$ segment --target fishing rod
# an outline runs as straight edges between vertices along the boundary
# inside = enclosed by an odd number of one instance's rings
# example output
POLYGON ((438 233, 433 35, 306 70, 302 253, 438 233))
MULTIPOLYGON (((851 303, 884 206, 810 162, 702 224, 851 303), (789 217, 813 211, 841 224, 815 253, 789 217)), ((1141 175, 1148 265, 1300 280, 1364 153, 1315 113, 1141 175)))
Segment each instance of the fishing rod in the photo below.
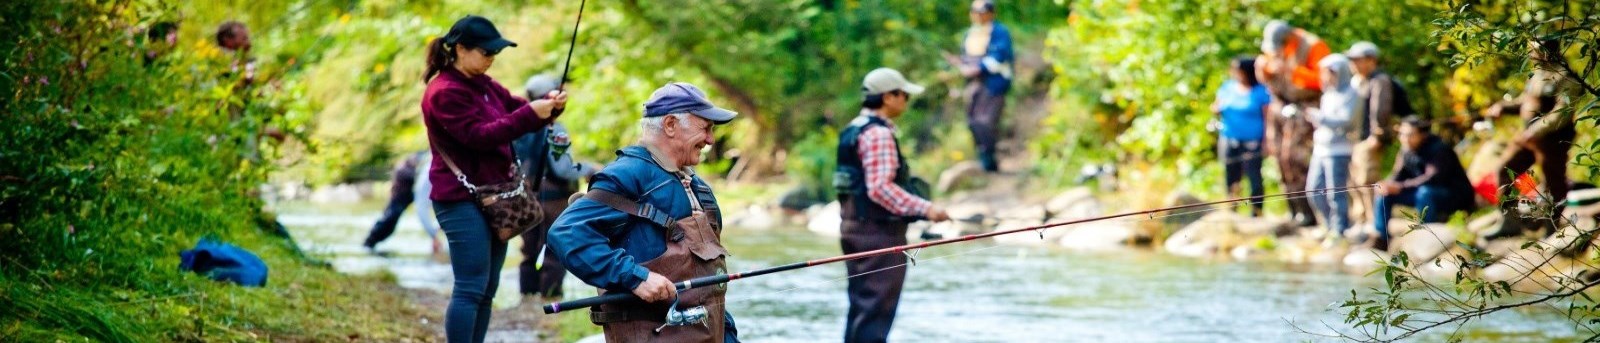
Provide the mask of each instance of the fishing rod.
MULTIPOLYGON (((568 78, 568 74, 581 23, 582 14, 586 4, 586 0, 580 2, 577 19, 574 25, 574 30, 569 42, 569 50, 564 62, 563 71, 557 85, 557 90, 564 91, 568 78)), ((543 177, 549 167, 549 162, 541 164, 537 173, 538 176, 533 184, 533 191, 538 192, 542 186, 543 177)), ((545 252, 548 248, 548 243, 542 244, 536 258, 534 270, 542 270, 545 252)), ((535 156, 548 156, 550 147, 548 143, 542 145, 542 151, 535 156)), ((550 133, 547 128, 541 140, 547 140, 550 133)))
POLYGON ((578 11, 578 15, 574 25, 574 31, 569 42, 569 51, 565 60, 562 74, 557 87, 558 90, 564 90, 565 85, 568 80, 568 74, 573 54, 575 50, 576 40, 579 33, 583 11, 586 5, 586 0, 580 1, 580 7, 578 11))
MULTIPOLYGON (((739 279, 793 270, 838 262, 896 253, 902 253, 912 250, 1028 231, 1037 231, 1057 227, 1141 215, 1153 215, 1157 213, 1245 201, 1256 201, 1278 197, 1288 197, 1321 192, 1338 192, 1375 187, 1376 185, 1354 186, 1300 191, 1183 205, 1066 221, 1029 227, 991 232, 884 248, 880 249, 794 263, 739 273, 713 275, 691 279, 675 283, 676 289, 680 291, 707 286, 723 284, 739 279)), ((605 295, 547 304, 543 306, 543 311, 547 314, 625 301, 640 300, 640 298, 628 292, 614 292, 605 295)))

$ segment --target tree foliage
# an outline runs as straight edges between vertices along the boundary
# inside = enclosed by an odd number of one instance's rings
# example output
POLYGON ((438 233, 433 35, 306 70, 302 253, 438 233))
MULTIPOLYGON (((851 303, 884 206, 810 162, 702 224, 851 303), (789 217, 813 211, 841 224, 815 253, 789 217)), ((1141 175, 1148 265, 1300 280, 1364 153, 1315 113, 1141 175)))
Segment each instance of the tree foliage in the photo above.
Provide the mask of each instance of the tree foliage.
MULTIPOLYGON (((1497 312, 1530 307, 1549 307, 1565 314, 1580 334, 1588 335, 1585 341, 1600 339, 1600 303, 1593 298, 1594 289, 1600 282, 1591 274, 1600 268, 1600 248, 1594 219, 1567 212, 1562 223, 1543 236, 1529 239, 1512 250, 1484 247, 1469 241, 1456 243, 1458 251, 1429 264, 1461 266, 1451 279, 1427 278, 1422 265, 1413 265, 1402 254, 1394 257, 1375 273, 1383 277, 1383 286, 1366 292, 1352 292, 1350 298, 1338 305, 1347 315, 1344 322, 1355 327, 1350 330, 1334 330, 1328 335, 1360 341, 1384 342, 1400 340, 1429 330, 1452 330, 1451 339, 1459 342, 1461 326, 1497 312), (1516 276, 1511 278, 1491 276, 1488 271, 1497 264, 1516 266, 1516 276)), ((1598 143, 1592 137, 1600 114, 1600 75, 1594 66, 1600 58, 1600 18, 1593 3, 1569 1, 1450 1, 1448 9, 1438 13, 1433 34, 1448 56, 1450 64, 1466 70, 1507 73, 1512 82, 1483 85, 1490 90, 1520 91, 1521 82, 1534 68, 1556 71, 1582 88, 1581 95, 1567 99, 1581 133, 1571 167, 1591 176, 1575 180, 1591 181, 1600 165, 1594 157, 1598 143), (1544 40, 1559 41, 1563 58, 1543 62, 1528 58, 1529 43, 1544 40)), ((1553 210, 1548 203, 1536 203, 1528 217, 1546 216, 1553 210)))
POLYGON ((280 40, 286 33, 262 29, 255 48, 261 64, 254 82, 243 82, 244 72, 233 67, 231 56, 216 48, 209 37, 211 26, 232 18, 294 31, 335 21, 346 3, 253 1, 246 5, 194 4, 199 10, 146 1, 13 1, 0 4, 0 28, 9 34, 0 45, 0 113, 6 113, 0 132, 0 218, 0 322, 0 341, 89 341, 316 340, 347 339, 349 332, 361 332, 381 341, 425 335, 398 322, 371 323, 365 317, 404 317, 391 293, 372 292, 374 285, 301 264, 283 240, 260 229, 270 224, 257 191, 281 154, 269 131, 287 132, 290 140, 302 140, 313 109, 300 66, 316 57, 316 36, 280 40), (273 267, 270 288, 241 289, 178 270, 178 252, 204 236, 214 236, 257 252, 273 267), (178 46, 166 46, 164 36, 147 34, 162 23, 179 23, 178 46), (352 318, 339 324, 306 314, 308 307, 321 315, 352 318))
POLYGON ((1258 56, 1262 28, 1268 20, 1280 19, 1318 35, 1336 53, 1361 40, 1374 41, 1381 47, 1383 66, 1405 86, 1421 114, 1445 116, 1443 77, 1451 70, 1433 41, 1428 19, 1441 8, 1432 1, 1397 1, 1378 6, 1368 1, 1085 1, 1075 2, 1068 23, 1050 32, 1047 51, 1059 74, 1051 94, 1060 101, 1044 125, 1060 136, 1043 138, 1034 148, 1041 160, 1093 160, 1140 161, 1175 168, 1180 177, 1195 183, 1194 173, 1214 160, 1215 135, 1208 133, 1207 123, 1215 116, 1208 110, 1217 89, 1227 80, 1228 61, 1233 58, 1258 56), (1095 131, 1082 128, 1083 122, 1097 123, 1095 131))

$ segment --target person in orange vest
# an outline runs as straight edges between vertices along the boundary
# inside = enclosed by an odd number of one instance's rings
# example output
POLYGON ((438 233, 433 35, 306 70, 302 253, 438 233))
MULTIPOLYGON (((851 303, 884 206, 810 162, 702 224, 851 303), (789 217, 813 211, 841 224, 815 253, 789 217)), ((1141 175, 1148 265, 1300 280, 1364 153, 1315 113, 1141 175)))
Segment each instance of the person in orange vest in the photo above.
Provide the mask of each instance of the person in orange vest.
MULTIPOLYGON (((1273 100, 1268 108, 1265 152, 1276 159, 1286 190, 1295 191, 1305 190, 1311 155, 1312 128, 1310 123, 1297 117, 1307 109, 1317 107, 1322 92, 1318 63, 1332 52, 1318 36, 1304 30, 1293 27, 1281 20, 1273 20, 1266 25, 1263 32, 1262 55, 1256 59, 1257 79, 1266 86, 1273 100)), ((1310 202, 1305 198, 1289 199, 1290 216, 1301 226, 1312 226, 1317 224, 1310 202)))

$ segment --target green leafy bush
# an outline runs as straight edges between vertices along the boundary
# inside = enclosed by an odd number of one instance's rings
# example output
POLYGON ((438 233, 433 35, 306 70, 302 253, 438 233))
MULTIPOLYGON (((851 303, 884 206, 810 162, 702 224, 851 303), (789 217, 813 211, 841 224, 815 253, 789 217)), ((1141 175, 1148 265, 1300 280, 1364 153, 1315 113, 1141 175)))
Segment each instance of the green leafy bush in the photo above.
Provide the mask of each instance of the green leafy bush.
POLYGON ((282 155, 269 131, 286 132, 291 140, 303 137, 312 109, 297 65, 315 57, 298 51, 318 49, 315 37, 279 40, 261 37, 284 37, 284 31, 258 30, 256 51, 262 66, 254 83, 244 83, 228 57, 209 42, 210 21, 180 21, 180 42, 175 48, 145 36, 147 28, 179 18, 264 18, 273 13, 293 13, 275 24, 282 30, 296 30, 333 21, 340 6, 293 10, 287 1, 257 1, 246 7, 184 9, 148 1, 22 1, 0 4, 0 29, 13 35, 0 50, 4 71, 0 73, 0 113, 6 113, 0 138, 0 218, 0 308, 0 341, 159 341, 328 340, 362 336, 386 341, 429 335, 407 324, 419 314, 395 299, 398 291, 377 291, 393 284, 377 279, 348 277, 304 264, 282 239, 267 233, 271 221, 256 193, 282 155), (258 253, 273 268, 268 287, 248 290, 177 270, 179 253, 203 236, 215 236, 258 253))

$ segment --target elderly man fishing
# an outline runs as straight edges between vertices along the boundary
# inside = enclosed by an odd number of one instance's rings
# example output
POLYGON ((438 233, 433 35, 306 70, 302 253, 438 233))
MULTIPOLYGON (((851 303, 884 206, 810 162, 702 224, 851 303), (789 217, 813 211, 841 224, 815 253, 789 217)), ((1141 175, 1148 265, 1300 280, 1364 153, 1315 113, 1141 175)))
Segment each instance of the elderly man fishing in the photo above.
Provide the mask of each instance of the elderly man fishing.
POLYGON ((643 299, 602 305, 591 311, 591 321, 603 327, 607 342, 736 342, 737 334, 732 317, 723 310, 725 286, 698 288, 678 292, 671 282, 724 273, 727 252, 720 242, 721 215, 710 187, 690 169, 701 161, 701 149, 713 143, 713 126, 733 120, 737 113, 713 106, 703 91, 687 83, 670 83, 656 90, 645 104, 639 143, 617 151, 618 158, 593 177, 589 192, 560 215, 548 233, 548 243, 569 271, 585 282, 605 292, 629 292, 643 299))

